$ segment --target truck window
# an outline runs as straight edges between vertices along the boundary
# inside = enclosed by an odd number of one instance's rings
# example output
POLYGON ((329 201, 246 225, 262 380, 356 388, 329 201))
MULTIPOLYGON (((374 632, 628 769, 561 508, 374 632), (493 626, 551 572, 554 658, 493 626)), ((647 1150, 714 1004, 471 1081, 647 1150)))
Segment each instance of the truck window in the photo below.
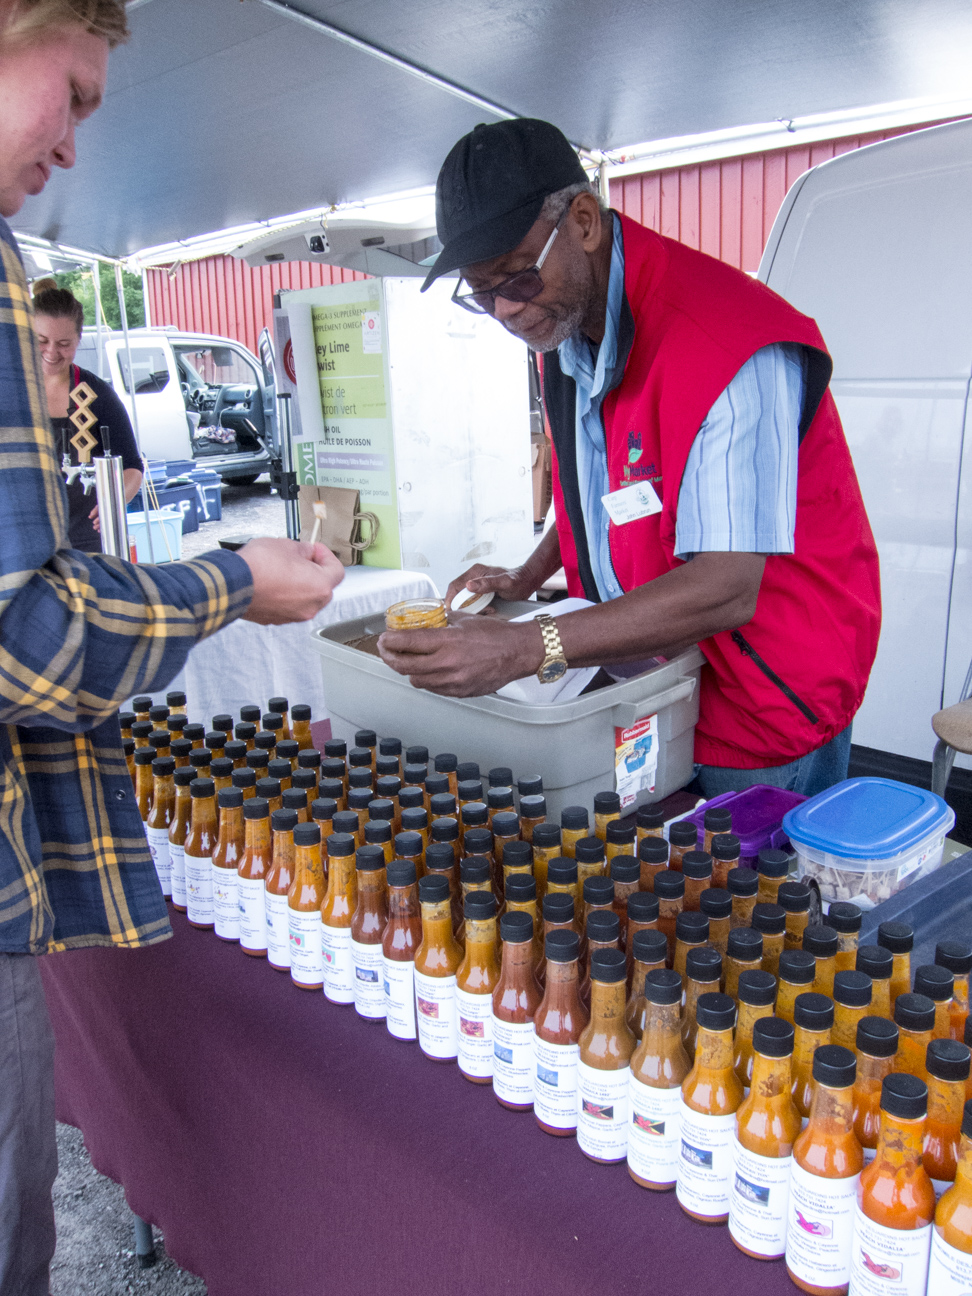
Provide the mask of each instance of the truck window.
POLYGON ((259 387, 260 380, 254 367, 242 354, 233 347, 222 345, 187 345, 174 348, 180 367, 182 379, 193 389, 200 384, 215 386, 242 384, 259 387))
MULTIPOLYGON (((165 353, 160 347, 132 347, 131 352, 136 394, 157 393, 162 391, 169 383, 169 371, 165 353)), ((128 356, 124 349, 120 348, 117 354, 118 362, 126 393, 131 395, 131 384, 128 368, 128 356)))

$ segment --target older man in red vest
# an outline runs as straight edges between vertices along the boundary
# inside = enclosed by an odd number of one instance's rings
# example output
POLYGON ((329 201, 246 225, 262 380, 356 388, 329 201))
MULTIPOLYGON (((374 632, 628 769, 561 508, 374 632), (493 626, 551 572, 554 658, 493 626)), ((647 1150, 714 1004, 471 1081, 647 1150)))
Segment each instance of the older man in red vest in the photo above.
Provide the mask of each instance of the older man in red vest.
POLYGON ((849 452, 828 386, 832 364, 816 324, 749 276, 604 208, 565 137, 545 121, 520 120, 478 127, 455 146, 441 169, 437 189, 437 225, 444 247, 426 282, 459 269, 456 302, 491 315, 543 357, 544 400, 554 448, 556 526, 515 571, 475 566, 451 584, 449 598, 461 588, 524 599, 563 565, 570 593, 590 599, 592 608, 515 625, 482 618, 461 618, 451 634, 415 630, 384 634, 379 645, 383 658, 419 687, 454 696, 480 695, 536 671, 542 683, 558 679, 568 666, 603 665, 615 678, 635 673, 646 660, 698 642, 706 656, 695 747, 697 786, 707 796, 764 782, 812 794, 846 777, 852 719, 862 701, 881 626, 878 559, 849 452))

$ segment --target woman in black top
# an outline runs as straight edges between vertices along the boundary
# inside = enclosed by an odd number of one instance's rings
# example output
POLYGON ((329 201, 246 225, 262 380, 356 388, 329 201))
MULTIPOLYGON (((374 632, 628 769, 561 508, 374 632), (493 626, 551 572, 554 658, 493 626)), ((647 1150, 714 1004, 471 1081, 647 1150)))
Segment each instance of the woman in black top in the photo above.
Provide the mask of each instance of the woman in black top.
MULTIPOLYGON (((85 382, 97 395, 90 409, 96 421, 88 430, 98 443, 90 450, 93 455, 104 453, 100 427, 109 428, 110 453, 122 457, 125 499, 129 502, 138 491, 142 478, 142 466, 128 414, 112 387, 93 373, 74 364, 74 357, 81 338, 83 306, 69 291, 52 287, 43 287, 34 294, 35 326, 43 368, 48 405, 58 456, 67 454, 72 465, 79 463, 78 453, 70 441, 78 430, 68 417, 77 408, 70 394, 80 382, 85 382)), ((101 553, 97 504, 93 489, 86 495, 78 479, 67 487, 69 510, 69 546, 87 552, 101 553)))

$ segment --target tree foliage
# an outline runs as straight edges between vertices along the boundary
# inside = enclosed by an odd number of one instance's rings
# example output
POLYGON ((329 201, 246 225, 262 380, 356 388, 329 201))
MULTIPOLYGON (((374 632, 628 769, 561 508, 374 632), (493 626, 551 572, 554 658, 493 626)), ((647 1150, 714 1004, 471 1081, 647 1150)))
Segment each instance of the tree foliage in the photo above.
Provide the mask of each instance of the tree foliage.
MULTIPOLYGON (((59 287, 69 289, 84 307, 84 325, 95 326, 95 296, 91 269, 78 269, 54 275, 59 287)), ((102 304, 108 327, 112 329, 122 328, 113 267, 104 263, 99 263, 100 285, 102 304)), ((141 276, 122 270, 124 296, 129 328, 142 327, 145 321, 141 276)))

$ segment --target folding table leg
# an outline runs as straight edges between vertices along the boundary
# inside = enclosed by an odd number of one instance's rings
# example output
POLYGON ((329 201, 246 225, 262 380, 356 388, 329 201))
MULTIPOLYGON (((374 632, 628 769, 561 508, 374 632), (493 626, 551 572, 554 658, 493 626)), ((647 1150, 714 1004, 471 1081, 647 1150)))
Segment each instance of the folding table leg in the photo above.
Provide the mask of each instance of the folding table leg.
POLYGON ((157 1257, 155 1252, 152 1226, 143 1219, 133 1212, 132 1217, 134 1226, 135 1248, 136 1257, 140 1268, 145 1269, 153 1266, 156 1262, 157 1257))

